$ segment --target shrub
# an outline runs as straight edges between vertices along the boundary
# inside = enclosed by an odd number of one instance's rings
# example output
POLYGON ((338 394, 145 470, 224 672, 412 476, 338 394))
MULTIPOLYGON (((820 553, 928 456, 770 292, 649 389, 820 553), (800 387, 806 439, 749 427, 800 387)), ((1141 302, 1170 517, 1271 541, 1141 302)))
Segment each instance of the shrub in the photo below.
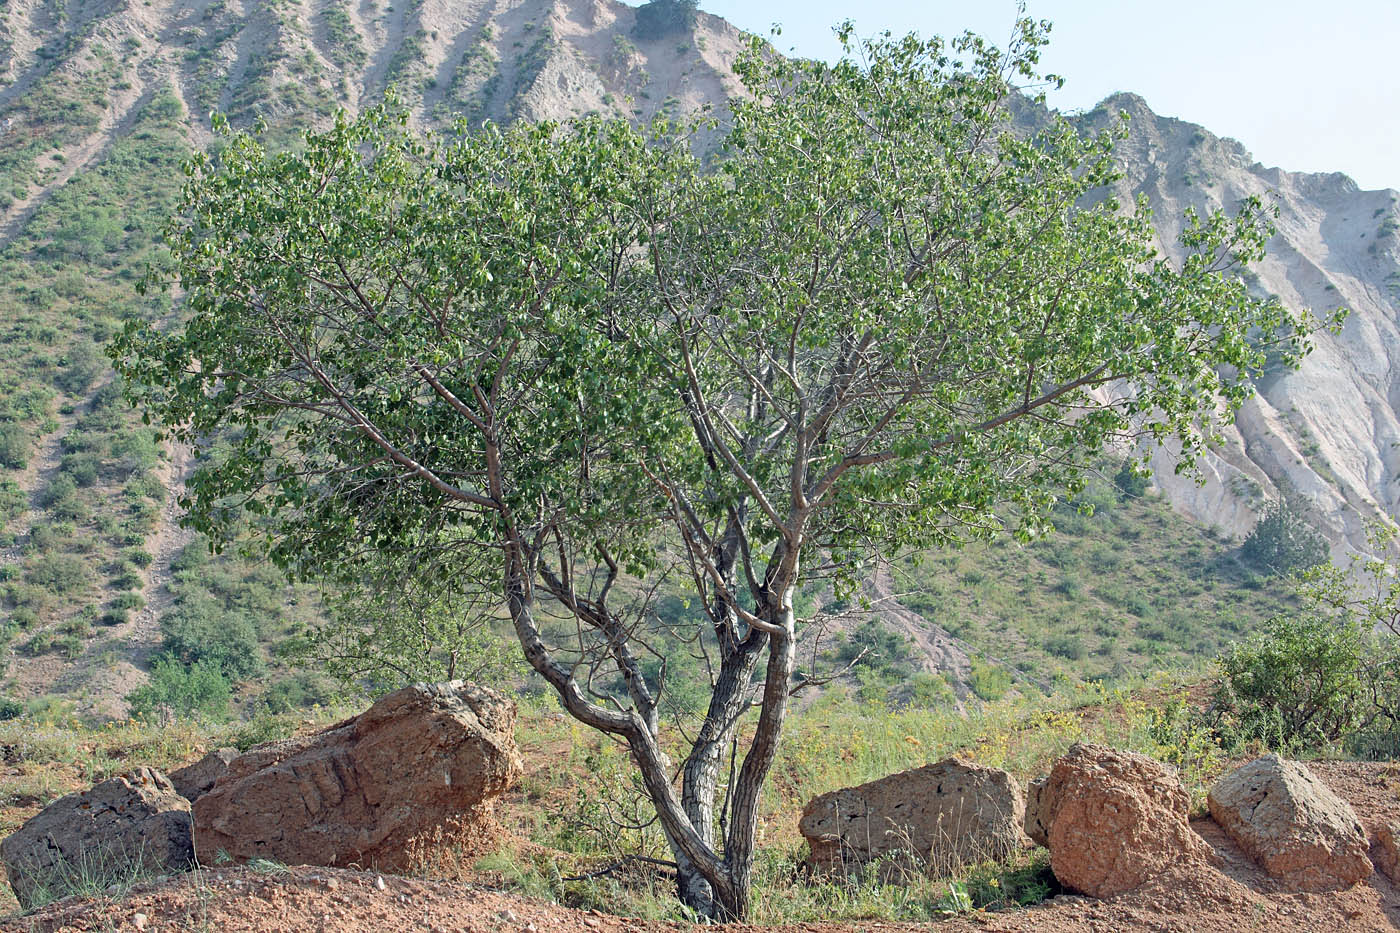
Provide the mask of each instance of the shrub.
POLYGON ((98 477, 100 460, 96 455, 90 452, 67 454, 62 458, 60 469, 64 475, 68 477, 79 487, 86 487, 94 485, 98 477))
POLYGON ((326 705, 334 698, 330 687, 322 678, 310 673, 303 672, 285 677, 270 686, 263 698, 263 703, 269 712, 275 714, 284 713, 307 708, 316 705, 326 705))
POLYGON ((1123 497, 1133 499, 1142 498, 1146 493, 1149 486, 1149 477, 1138 472, 1135 468, 1132 460, 1125 460, 1121 467, 1114 476, 1114 482, 1123 497))
POLYGON ((1217 706, 1242 738, 1257 738, 1273 746, 1316 747, 1334 742, 1360 726, 1366 713, 1362 664, 1366 639, 1355 620, 1334 618, 1312 611, 1299 616, 1274 618, 1260 632, 1224 653, 1219 660, 1224 678, 1216 696, 1217 706))
POLYGON ((149 684, 128 694, 126 699, 134 713, 145 717, 167 708, 178 716, 202 715, 214 719, 227 718, 231 688, 218 663, 211 660, 200 660, 188 666, 171 657, 157 659, 151 671, 149 684))
POLYGON ((138 610, 144 607, 145 603, 143 598, 139 593, 133 592, 123 592, 114 598, 111 603, 112 607, 119 609, 138 610))
POLYGON ((70 348, 65 355, 62 366, 54 378, 56 386, 71 395, 83 395, 106 366, 105 360, 91 341, 83 340, 70 348))
POLYGON ((956 700, 956 695, 951 687, 943 677, 925 672, 918 672, 908 680, 907 705, 919 708, 930 709, 953 705, 956 700))
POLYGON ((31 443, 29 435, 21 425, 14 423, 0 423, 0 466, 17 470, 27 467, 31 450, 31 443))
POLYGON ((232 679, 237 680, 260 672, 263 668, 255 624, 246 613, 227 610, 209 597, 201 594, 187 597, 174 609, 163 616, 160 625, 163 636, 163 648, 169 655, 188 666, 204 660, 215 664, 232 679))
POLYGON ((1329 548, 1325 539, 1308 522, 1301 507, 1286 497, 1269 506, 1241 546, 1240 554, 1243 559, 1264 572, 1282 576, 1319 566, 1328 559, 1329 548))
POLYGON ((40 497, 40 504, 49 508, 53 508, 73 499, 76 494, 77 485, 73 478, 64 473, 59 473, 48 485, 40 497))
POLYGON ((1080 660, 1085 656, 1086 650, 1080 636, 1065 633, 1048 636, 1044 642, 1045 649, 1050 653, 1059 657, 1072 660, 1080 660))
POLYGON ((1012 681, 1010 673, 1000 666, 978 660, 973 660, 968 679, 968 685, 975 695, 986 701, 993 701, 999 699, 1009 691, 1012 681))
POLYGON ((42 587, 58 595, 71 594, 86 586, 87 574, 85 563, 73 555, 57 553, 43 555, 29 562, 26 571, 26 577, 29 582, 42 587))
POLYGON ((633 34, 638 38, 646 40, 654 40, 681 33, 688 32, 694 27, 699 0, 651 0, 637 8, 633 34))

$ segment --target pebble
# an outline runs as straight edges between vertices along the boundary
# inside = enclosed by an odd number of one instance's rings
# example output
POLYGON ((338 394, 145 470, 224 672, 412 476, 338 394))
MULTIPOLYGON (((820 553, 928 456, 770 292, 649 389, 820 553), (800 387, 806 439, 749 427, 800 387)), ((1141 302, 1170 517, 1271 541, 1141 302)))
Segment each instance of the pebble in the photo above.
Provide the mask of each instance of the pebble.
POLYGON ((137 930, 145 930, 148 922, 148 916, 144 913, 138 913, 140 912, 134 914, 132 921, 137 930))
POLYGON ((508 923, 515 923, 518 918, 512 910, 508 909, 504 909, 498 913, 498 917, 502 920, 508 923))
POLYGON ((376 876, 374 884, 377 890, 382 891, 386 890, 387 885, 382 875, 376 876))

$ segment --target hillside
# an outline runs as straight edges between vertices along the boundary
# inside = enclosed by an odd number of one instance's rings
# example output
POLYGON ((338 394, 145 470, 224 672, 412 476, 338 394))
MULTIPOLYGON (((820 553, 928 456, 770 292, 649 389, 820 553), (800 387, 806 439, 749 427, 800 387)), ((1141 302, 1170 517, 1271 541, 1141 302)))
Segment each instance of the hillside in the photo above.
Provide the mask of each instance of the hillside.
MULTIPOLYGON (((116 715, 172 628, 187 645, 221 632, 223 656, 246 656, 245 694, 289 705, 324 696, 325 684, 291 670, 269 649, 322 611, 314 588, 287 588, 268 567, 234 554, 205 559, 200 542, 177 527, 179 484, 189 465, 185 451, 161 447, 119 400, 100 347, 125 320, 177 316, 179 306, 164 296, 138 297, 134 287, 148 262, 160 262, 159 229, 178 192, 180 159, 211 141, 209 111, 222 110, 239 126, 263 119, 276 139, 381 98, 391 86, 425 128, 453 119, 538 120, 597 111, 637 118, 722 104, 736 86, 728 72, 743 36, 721 19, 701 13, 692 30, 639 38, 634 8, 608 0, 401 1, 10 0, 0 7, 0 299, 9 310, 0 333, 0 612, 7 648, 5 693, 28 700, 55 693, 80 710, 116 715)), ((1138 99, 1123 94, 1084 118, 1094 123, 1123 108, 1133 113, 1124 186, 1149 195, 1168 245, 1183 207, 1227 204, 1244 194, 1278 190, 1281 229, 1257 285, 1292 304, 1355 309, 1342 335, 1324 336, 1301 372, 1268 378, 1223 449, 1211 456, 1202 488, 1174 478, 1167 455, 1158 455, 1158 484, 1187 522, 1150 499, 1109 504, 1092 520, 1066 510, 1061 536, 1027 550, 1011 544, 936 556, 879 584, 878 616, 913 648, 886 645, 891 662, 861 673, 873 689, 884 690, 908 668, 946 672, 957 689, 982 695, 1063 678, 1103 677, 1200 659, 1283 605, 1273 588, 1233 563, 1231 542, 1249 530, 1259 506, 1285 484, 1303 494, 1337 547, 1356 544, 1366 516, 1395 513, 1399 427, 1391 403, 1400 273, 1395 194, 1359 191, 1342 176, 1299 176, 1255 165, 1239 146, 1192 125, 1157 117, 1138 99)))

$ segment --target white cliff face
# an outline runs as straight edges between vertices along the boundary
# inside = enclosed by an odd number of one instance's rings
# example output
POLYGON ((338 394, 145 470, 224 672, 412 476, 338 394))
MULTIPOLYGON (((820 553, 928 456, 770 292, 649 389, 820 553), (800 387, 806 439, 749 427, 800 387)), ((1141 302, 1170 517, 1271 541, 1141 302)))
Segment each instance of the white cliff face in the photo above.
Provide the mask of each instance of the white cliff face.
POLYGON ((1311 308, 1319 318, 1342 306, 1351 312, 1339 334, 1320 332, 1300 369, 1261 380, 1259 395, 1246 404, 1220 446, 1201 460, 1201 482, 1176 474, 1173 450, 1156 450, 1151 459, 1157 485, 1183 515, 1237 537, 1247 534, 1264 504, 1289 488, 1310 506, 1316 523, 1333 545, 1334 555, 1365 548, 1365 524, 1378 518, 1400 518, 1400 288, 1400 194, 1392 190, 1362 191, 1345 175, 1294 174, 1257 164, 1235 141, 1219 138, 1195 125, 1155 115, 1139 97, 1116 94, 1081 119, 1093 125, 1105 125, 1113 112, 1126 111, 1131 116, 1129 137, 1120 144, 1126 175, 1121 184, 1122 196, 1147 195, 1165 251, 1173 254, 1185 210, 1230 210, 1241 198, 1259 194, 1278 206, 1277 230, 1265 260, 1254 269, 1259 291, 1276 295, 1290 308, 1311 308))

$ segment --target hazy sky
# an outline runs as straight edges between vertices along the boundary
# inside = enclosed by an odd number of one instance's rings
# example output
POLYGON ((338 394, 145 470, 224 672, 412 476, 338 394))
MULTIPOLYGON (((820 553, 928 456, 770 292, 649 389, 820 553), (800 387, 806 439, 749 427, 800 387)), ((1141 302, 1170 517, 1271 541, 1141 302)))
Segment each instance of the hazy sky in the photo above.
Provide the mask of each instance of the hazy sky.
MULTIPOLYGON (((1051 95, 1051 103, 1064 109, 1087 109, 1115 90, 1133 91, 1143 96, 1156 112, 1202 124, 1214 133, 1239 139, 1260 162, 1295 171, 1343 171, 1365 188, 1400 187, 1400 0, 1181 0, 1147 3, 1136 0, 1029 0, 1027 14, 1054 22, 1043 67, 1068 79, 1063 90, 1051 95)), ((830 27, 844 18, 853 18, 860 36, 884 30, 948 36, 970 29, 1004 44, 1015 16, 1014 0, 701 0, 701 8, 765 36, 774 22, 783 25, 778 47, 811 57, 834 58, 841 52, 830 27)))

